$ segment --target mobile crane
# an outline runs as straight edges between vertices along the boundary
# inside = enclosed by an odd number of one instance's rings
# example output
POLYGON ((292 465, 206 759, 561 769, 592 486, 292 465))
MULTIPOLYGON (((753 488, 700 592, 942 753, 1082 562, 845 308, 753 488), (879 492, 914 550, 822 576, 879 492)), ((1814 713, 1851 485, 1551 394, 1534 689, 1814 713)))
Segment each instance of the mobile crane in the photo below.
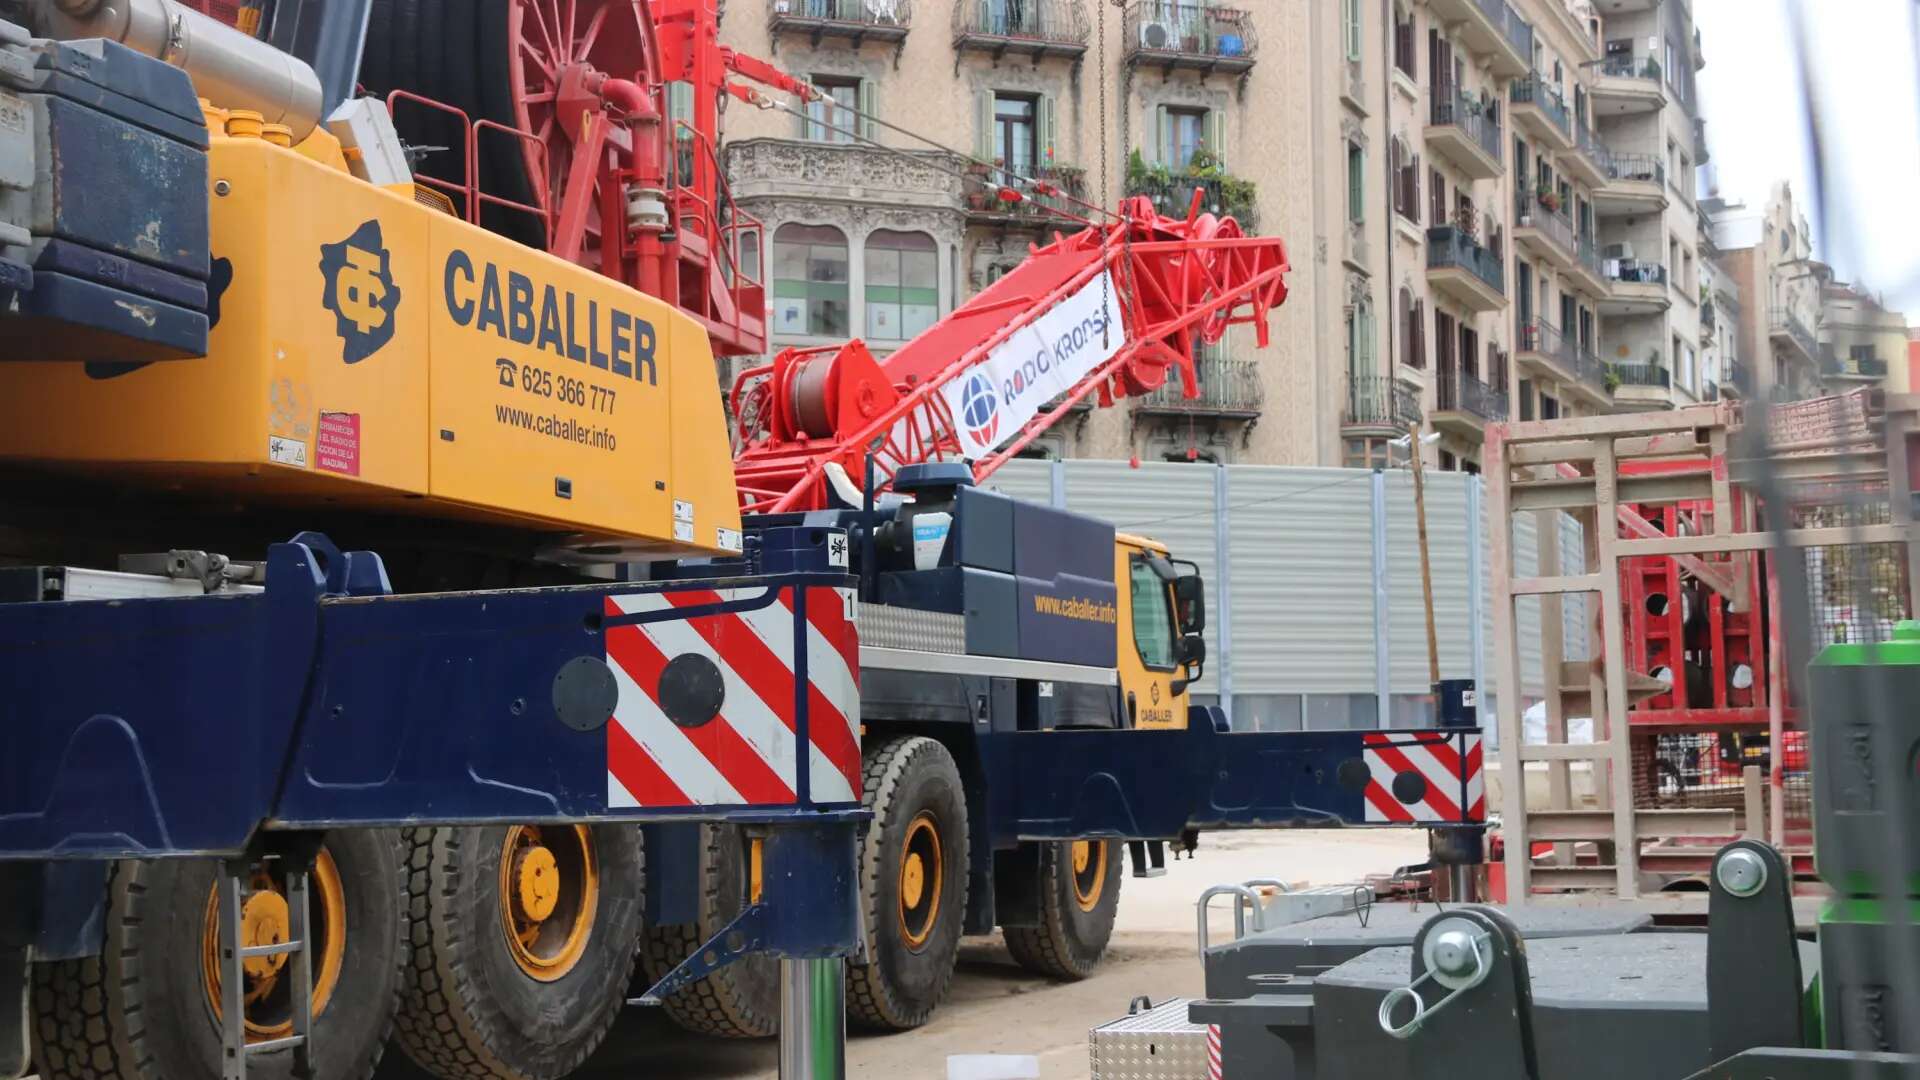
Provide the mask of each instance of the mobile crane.
MULTIPOLYGON (((50 1077, 208 1071, 224 1035, 229 1059, 289 1067, 310 1030, 327 1078, 370 1069, 390 1025, 413 1060, 442 1076, 554 1077, 579 1064, 611 1026, 644 931, 648 992, 695 1026, 742 1035, 770 1030, 772 981, 736 959, 761 946, 813 973, 846 951, 856 902, 868 936, 851 971, 855 1017, 893 1028, 922 1022, 945 989, 960 931, 1003 926, 1027 962, 1062 975, 1085 973, 1105 946, 1125 840, 1140 868, 1196 828, 1477 820, 1474 734, 1226 733, 1217 710, 1190 708, 1185 691, 1202 664, 1203 587, 1157 546, 1083 517, 1002 498, 973 483, 1081 398, 1109 403, 1178 375, 1193 392, 1192 347, 1283 300, 1284 249, 1206 214, 1168 220, 1137 200, 1038 250, 1020 268, 884 361, 860 346, 783 353, 735 386, 737 465, 707 376, 709 355, 763 351, 765 296, 739 251, 756 224, 732 206, 714 151, 719 97, 755 98, 730 72, 807 93, 768 66, 719 48, 709 2, 280 3, 227 12, 242 33, 169 0, 27 4, 34 32, 61 39, 111 38, 191 71, 193 91, 120 101, 158 76, 112 45, 13 41, 43 96, 123 109, 121 156, 62 173, 92 133, 44 123, 68 140, 32 184, 74 197, 6 234, 9 363, 0 364, 0 460, 7 461, 11 556, 97 590, 32 591, 0 616, 9 684, 29 687, 4 735, 11 803, 0 804, 0 850, 43 901, 10 938, 34 962, 41 1066, 50 1077), (194 843, 152 826, 188 811, 106 799, 77 819, 57 813, 133 763, 76 771, 103 715, 146 745, 210 704, 144 660, 130 686, 167 716, 153 721, 75 671, 114 665, 159 625, 263 603, 272 614, 281 580, 302 581, 325 632, 282 673, 306 691, 298 737, 229 764, 279 779, 239 805, 206 808, 220 835, 194 843), (163 561, 163 585, 64 570, 205 535, 230 550, 259 551, 317 516, 380 550, 403 592, 455 591, 371 601, 384 578, 315 537, 271 549, 264 593, 131 602, 140 589, 246 589, 250 574, 198 553, 163 561), (49 856, 259 855, 247 838, 306 837, 267 861, 173 873, 163 947, 134 906, 172 861, 116 863, 108 880, 64 876, 49 856), (166 1037, 143 1037, 125 998, 130 955, 212 958, 168 967, 166 1037), (585 627, 614 688, 576 702, 558 653, 513 645, 585 627), (317 957, 276 962, 294 923, 310 859, 317 957), (857 801, 869 814, 857 884, 834 868, 857 801), (388 661, 355 701, 330 698, 347 658, 388 661), (692 120, 667 121, 666 83, 694 84, 692 120), (403 869, 382 871, 396 841, 358 826, 402 826, 403 869), (1416 782, 1408 756, 1434 760, 1447 792, 1416 782), (89 1024, 87 995, 116 985, 123 997, 89 1024), (669 168, 668 141, 687 133, 694 156, 669 168), (402 942, 377 918, 405 898, 402 942), (586 586, 611 562, 634 584, 586 586), (469 712, 512 730, 457 731, 469 712), (556 583, 560 590, 473 592, 490 586, 556 583)), ((188 801, 229 729, 201 723, 180 756, 134 764, 188 801)))

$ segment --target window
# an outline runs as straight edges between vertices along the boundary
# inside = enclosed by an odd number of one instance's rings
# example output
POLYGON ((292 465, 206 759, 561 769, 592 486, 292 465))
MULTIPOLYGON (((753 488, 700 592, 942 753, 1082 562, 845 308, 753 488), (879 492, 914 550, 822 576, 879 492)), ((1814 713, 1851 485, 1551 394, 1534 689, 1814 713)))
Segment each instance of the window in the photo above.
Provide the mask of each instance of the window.
POLYGON ((1428 225, 1433 228, 1448 225, 1446 182, 1444 175, 1436 169, 1429 169, 1429 216, 1428 225))
POLYGON ((1521 379, 1518 385, 1518 411, 1519 419, 1524 422, 1535 419, 1535 413, 1533 393, 1533 385, 1531 380, 1521 379))
POLYGON ((1394 174, 1393 194, 1395 213, 1415 223, 1419 220, 1419 155, 1414 153, 1404 139, 1396 137, 1391 144, 1394 174))
POLYGON ((864 254, 866 335, 873 339, 898 340, 910 339, 933 324, 938 318, 938 285, 935 241, 927 234, 879 229, 868 235, 864 254))
POLYGON ((1361 4, 1364 0, 1343 0, 1343 22, 1346 59, 1350 62, 1358 63, 1362 56, 1362 41, 1361 4))
POLYGON ((1171 670, 1175 667, 1170 588, 1143 557, 1135 556, 1130 560, 1131 607, 1135 643, 1139 656, 1147 668, 1155 670, 1171 670))
POLYGON ((1402 348, 1401 361, 1410 368, 1421 369, 1425 367, 1424 326, 1424 303, 1413 299, 1411 291, 1403 286, 1399 292, 1398 305, 1400 324, 1400 337, 1402 348))
POLYGON ((1464 375, 1477 377, 1479 373, 1479 346, 1477 333, 1469 323, 1462 322, 1459 327, 1459 357, 1460 369, 1464 375))
POLYGON ((1872 344, 1853 344, 1848 347, 1849 358, 1854 361, 1872 361, 1877 360, 1877 354, 1875 348, 1872 344))
POLYGON ((1160 111, 1160 147, 1161 161, 1170 168, 1178 169, 1187 167, 1197 150, 1204 146, 1218 155, 1219 147, 1208 146, 1209 110, 1197 108, 1163 107, 1160 111))
POLYGON ((1395 446, 1393 437, 1383 436, 1349 437, 1344 442, 1344 466, 1348 468, 1379 469, 1397 468, 1408 463, 1409 449, 1395 446))
POLYGON ((1373 311, 1370 299, 1363 297, 1349 310, 1347 316, 1347 352, 1349 373, 1357 378, 1376 375, 1376 329, 1373 311))
POLYGON ((674 81, 667 84, 668 119, 674 143, 675 183, 684 186, 697 186, 694 176, 693 87, 690 82, 674 81))
POLYGON ((1441 450, 1438 455, 1439 467, 1441 471, 1453 472, 1458 470, 1458 458, 1452 452, 1441 450))
POLYGON ((1033 177, 1038 156, 1036 139, 1038 106, 1037 99, 1031 96, 1002 94, 996 93, 994 97, 993 158, 1017 176, 1033 177))
POLYGON ((849 319, 848 248, 844 234, 834 227, 787 224, 776 230, 773 245, 774 260, 773 275, 775 334, 847 336, 849 319))
POLYGON ((1414 17, 1410 11, 1396 12, 1393 49, 1394 63, 1396 68, 1410 79, 1417 79, 1415 52, 1415 34, 1414 17))
POLYGON ((1350 222, 1357 223, 1364 221, 1365 215, 1365 150, 1352 140, 1347 145, 1348 217, 1350 222))
POLYGON ((856 132, 864 133, 854 110, 861 109, 862 80, 854 77, 831 75, 816 75, 811 79, 812 85, 822 93, 822 97, 807 104, 802 137, 809 141, 829 143, 852 143, 856 132))
POLYGON ((1691 344, 1677 342, 1680 348, 1676 355, 1680 357, 1680 361, 1682 365, 1682 385, 1690 390, 1697 390, 1700 384, 1698 378, 1696 348, 1691 344))
POLYGON ((1544 420, 1551 420, 1559 418, 1561 414, 1560 404, 1557 399, 1543 393, 1539 399, 1539 419, 1544 420))

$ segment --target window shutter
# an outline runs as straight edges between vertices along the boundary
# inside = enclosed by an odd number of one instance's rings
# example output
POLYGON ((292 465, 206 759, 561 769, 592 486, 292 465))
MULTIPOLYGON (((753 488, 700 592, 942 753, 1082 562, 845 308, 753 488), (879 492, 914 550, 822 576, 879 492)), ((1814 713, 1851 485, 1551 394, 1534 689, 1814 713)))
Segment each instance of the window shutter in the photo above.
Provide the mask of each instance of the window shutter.
POLYGON ((1376 345, 1377 337, 1373 310, 1370 303, 1363 303, 1359 309, 1359 362, 1363 371, 1370 375, 1376 372, 1376 345))
POLYGON ((994 158, 994 96, 990 90, 980 90, 975 93, 976 139, 973 155, 982 162, 991 162, 994 158))
POLYGON ((862 79, 859 84, 858 93, 859 110, 862 114, 857 125, 852 125, 865 140, 874 140, 876 136, 876 127, 872 117, 877 115, 877 83, 871 79, 862 79))
POLYGON ((1161 164, 1171 166, 1173 155, 1171 145, 1168 108, 1162 105, 1156 107, 1155 146, 1155 154, 1161 164))
POLYGON ((1424 369, 1426 365, 1425 332, 1426 322, 1424 310, 1424 300, 1416 300, 1413 309, 1413 324, 1412 338, 1414 367, 1424 369))
POLYGON ((1038 165, 1049 166, 1056 164, 1057 132, 1057 114, 1055 98, 1050 94, 1040 97, 1040 131, 1041 145, 1038 150, 1038 165))
MULTIPOLYGON (((795 117, 797 128, 796 137, 802 140, 811 140, 817 137, 817 133, 809 119, 817 115, 820 105, 814 101, 808 101, 795 117)), ((811 88, 812 84, 811 79, 802 76, 799 81, 811 88)))
POLYGON ((1208 148, 1220 163, 1222 168, 1226 167, 1225 127, 1223 110, 1209 109, 1206 114, 1205 127, 1205 136, 1208 148))
POLYGON ((1361 29, 1360 0, 1344 0, 1345 10, 1344 14, 1346 35, 1347 61, 1356 62, 1361 59, 1361 29))

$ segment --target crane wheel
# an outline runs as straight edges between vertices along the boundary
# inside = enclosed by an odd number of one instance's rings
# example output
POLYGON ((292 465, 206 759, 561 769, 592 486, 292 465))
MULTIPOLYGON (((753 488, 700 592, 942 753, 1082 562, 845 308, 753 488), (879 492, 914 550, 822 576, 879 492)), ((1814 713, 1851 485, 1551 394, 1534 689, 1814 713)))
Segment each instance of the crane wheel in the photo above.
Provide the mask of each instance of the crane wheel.
POLYGON ((636 957, 644 899, 644 867, 639 828, 632 826, 518 825, 408 829, 407 897, 409 955, 396 1025, 397 1042, 414 1064, 445 1080, 550 1080, 575 1070, 604 1040, 623 1004, 636 957))
POLYGON ((1027 970, 1052 978, 1073 981, 1089 978, 1102 957, 1113 932, 1121 884, 1122 852, 1117 841, 1084 840, 1044 844, 1041 853, 1041 924, 1034 927, 1003 927, 1004 940, 1015 961, 1027 970))
MULTIPOLYGON (((108 873, 103 949, 98 957, 39 963, 34 969, 33 1028, 39 1073, 46 1080, 218 1080, 222 1071, 217 909, 213 903, 219 864, 213 860, 180 860, 114 862, 108 873)), ((328 832, 310 878, 309 907, 314 985, 313 1080, 364 1080, 372 1075, 393 1028, 404 950, 403 848, 396 830, 356 829, 328 832)), ((292 1034, 290 957, 285 954, 245 961, 244 1013, 248 1042, 262 1042, 292 1034)), ((258 866, 242 898, 243 943, 278 944, 288 929, 283 876, 273 862, 258 866)), ((248 1075, 273 1080, 294 1075, 291 1048, 249 1054, 248 1075)))
MULTIPOLYGON (((642 967, 649 984, 656 982, 733 920, 747 904, 759 898, 756 842, 747 840, 738 827, 708 824, 701 826, 700 907, 698 923, 651 926, 645 932, 642 967)), ((777 1033, 779 1012, 778 960, 770 955, 756 952, 741 958, 663 1000, 663 1009, 674 1022, 690 1032, 727 1038, 763 1038, 777 1033)))
POLYGON ((847 1008, 849 1019, 875 1030, 907 1030, 924 1024, 949 989, 962 932, 968 889, 968 825, 964 784, 952 756, 938 741, 923 737, 900 737, 869 744, 863 754, 863 804, 873 812, 860 853, 860 884, 865 907, 866 961, 848 965, 847 1008))

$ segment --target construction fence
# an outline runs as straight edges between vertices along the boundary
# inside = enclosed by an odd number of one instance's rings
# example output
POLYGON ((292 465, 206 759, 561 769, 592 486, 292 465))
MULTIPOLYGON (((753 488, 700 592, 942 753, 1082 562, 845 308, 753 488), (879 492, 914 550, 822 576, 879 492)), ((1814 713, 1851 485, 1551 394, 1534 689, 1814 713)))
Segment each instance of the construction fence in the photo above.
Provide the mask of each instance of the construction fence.
MULTIPOLYGON (((1220 703, 1237 730, 1293 730, 1425 725, 1433 718, 1412 477, 1409 472, 1243 465, 1020 460, 1006 464, 988 483, 1011 495, 1091 514, 1169 545, 1175 556, 1197 563, 1208 587, 1207 672, 1195 689, 1201 700, 1220 703)), ((1491 698, 1491 582, 1481 477, 1433 471, 1425 480, 1438 663, 1442 678, 1472 677, 1491 698)), ((1539 611, 1520 613, 1524 640, 1532 642, 1522 677, 1529 700, 1540 695, 1539 611)), ((1537 568, 1535 528, 1530 517, 1516 523, 1516 549, 1523 573, 1537 568)), ((1562 560, 1577 565, 1583 545, 1578 525, 1561 515, 1562 560)), ((1585 640, 1568 641, 1569 660, 1584 656, 1585 640)), ((1481 702, 1491 737, 1491 700, 1481 702)))

